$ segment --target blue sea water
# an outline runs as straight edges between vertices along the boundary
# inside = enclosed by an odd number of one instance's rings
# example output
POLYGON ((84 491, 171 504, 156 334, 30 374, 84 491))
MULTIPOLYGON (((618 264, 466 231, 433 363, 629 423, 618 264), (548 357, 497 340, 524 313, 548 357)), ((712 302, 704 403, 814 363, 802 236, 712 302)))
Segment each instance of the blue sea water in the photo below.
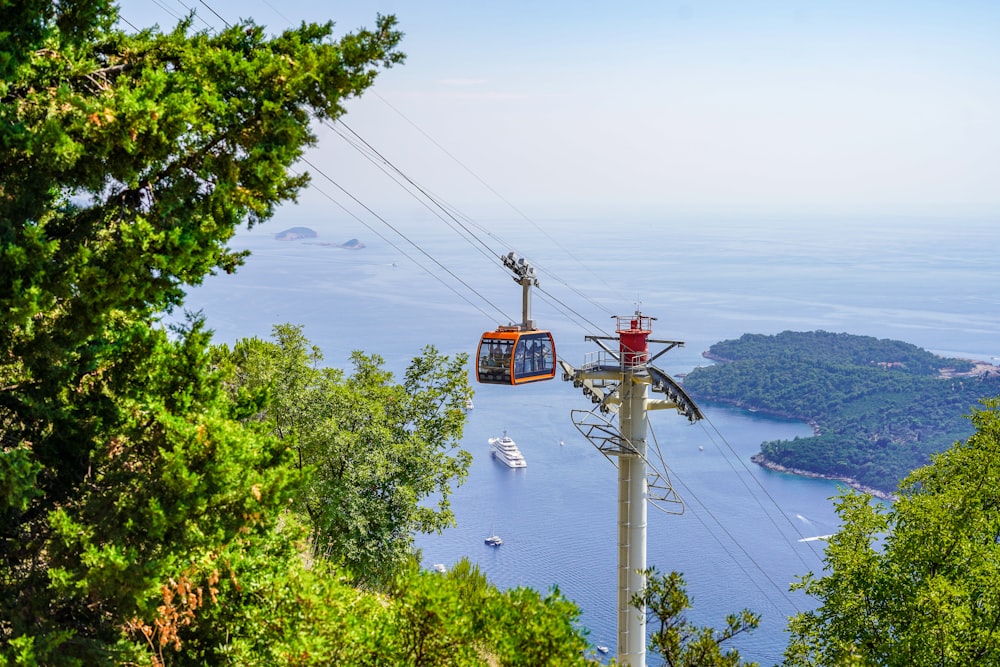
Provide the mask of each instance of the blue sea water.
MULTIPOLYGON (((477 231, 501 252, 514 249, 538 266, 544 293, 535 296, 534 318, 556 334, 559 356, 576 365, 596 347, 583 336, 613 333, 612 315, 628 315, 637 307, 655 318, 653 338, 685 341, 655 362, 670 374, 682 374, 707 362, 700 354, 714 342, 751 333, 820 329, 904 340, 941 354, 1000 362, 1000 299, 996 261, 1000 229, 991 219, 702 219, 606 221, 496 221, 477 231)), ((352 349, 378 354, 398 373, 428 343, 447 354, 473 353, 480 333, 520 317, 520 288, 490 259, 437 220, 411 220, 400 229, 419 249, 386 228, 372 231, 353 221, 303 218, 292 209, 267 225, 238 235, 232 244, 253 254, 236 276, 217 275, 189 293, 186 308, 202 311, 220 343, 251 335, 266 337, 275 323, 300 323, 331 365, 346 367, 352 349), (272 235, 295 224, 318 230, 318 239, 280 243, 272 235), (361 239, 366 248, 348 251, 334 246, 351 238, 361 239)), ((425 566, 470 558, 500 587, 530 586, 544 591, 554 586, 579 605, 593 644, 615 645, 616 474, 612 465, 575 430, 569 411, 593 407, 571 384, 558 380, 515 388, 478 385, 461 446, 474 456, 467 482, 451 497, 458 525, 439 534, 417 537, 425 566), (510 470, 492 458, 487 440, 508 431, 529 462, 525 470, 510 470), (503 536, 504 546, 490 549, 482 540, 493 531, 503 536)), ((663 572, 682 571, 695 606, 689 618, 698 624, 722 625, 725 614, 746 607, 763 615, 759 630, 735 642, 746 658, 768 665, 781 661, 787 617, 812 603, 787 587, 798 575, 822 569, 822 542, 797 540, 833 532, 837 525, 831 499, 840 488, 835 483, 770 472, 748 462, 762 441, 810 435, 808 426, 706 404, 706 419, 694 425, 669 410, 651 415, 651 429, 686 511, 680 516, 649 509, 648 562, 663 572)))

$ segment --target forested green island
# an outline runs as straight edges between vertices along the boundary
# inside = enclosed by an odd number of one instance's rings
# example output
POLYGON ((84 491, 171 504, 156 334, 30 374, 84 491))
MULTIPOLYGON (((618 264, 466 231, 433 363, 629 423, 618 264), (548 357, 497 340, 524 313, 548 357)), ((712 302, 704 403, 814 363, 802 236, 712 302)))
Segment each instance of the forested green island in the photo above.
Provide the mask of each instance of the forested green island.
POLYGON ((769 467, 842 480, 860 488, 890 495, 908 472, 930 462, 930 456, 971 435, 973 427, 967 416, 982 398, 1000 395, 1000 368, 988 363, 941 357, 907 342, 841 333, 788 331, 775 335, 745 334, 741 338, 715 343, 703 356, 720 363, 695 369, 684 378, 684 387, 697 399, 727 404, 770 415, 803 420, 813 426, 815 436, 763 443, 755 461, 769 467))

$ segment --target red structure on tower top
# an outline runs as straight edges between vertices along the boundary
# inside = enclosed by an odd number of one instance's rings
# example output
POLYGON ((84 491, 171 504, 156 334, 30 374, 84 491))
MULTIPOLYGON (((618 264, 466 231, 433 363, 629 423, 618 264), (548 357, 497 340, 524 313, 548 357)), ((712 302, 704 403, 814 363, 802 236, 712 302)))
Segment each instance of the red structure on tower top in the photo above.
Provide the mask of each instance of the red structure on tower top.
POLYGON ((648 359, 648 344, 647 340, 652 331, 652 321, 657 318, 642 315, 640 311, 636 311, 633 316, 615 316, 618 322, 616 332, 619 336, 620 343, 621 359, 624 366, 633 367, 645 364, 648 359))

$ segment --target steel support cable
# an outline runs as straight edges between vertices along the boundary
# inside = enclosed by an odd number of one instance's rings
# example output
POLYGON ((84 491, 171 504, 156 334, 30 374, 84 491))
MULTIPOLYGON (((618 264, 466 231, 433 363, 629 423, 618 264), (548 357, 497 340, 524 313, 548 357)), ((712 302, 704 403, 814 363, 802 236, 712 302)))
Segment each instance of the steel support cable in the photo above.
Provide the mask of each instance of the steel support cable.
POLYGON ((419 204, 461 236, 475 249, 496 265, 503 269, 503 265, 496 253, 483 243, 485 250, 474 243, 472 239, 482 244, 478 238, 463 227, 464 233, 458 230, 441 216, 441 205, 435 196, 416 184, 398 169, 375 151, 360 144, 356 141, 345 135, 336 128, 328 124, 328 127, 374 166, 398 185, 419 204), (424 197, 419 196, 399 179, 405 180, 424 197))
MULTIPOLYGON (((543 229, 531 218, 524 213, 491 186, 477 174, 468 167, 404 114, 373 90, 372 94, 414 128, 429 141, 463 169, 495 196, 523 219, 528 222, 540 232, 568 256, 585 268, 606 287, 610 288, 606 281, 588 265, 577 258, 543 229)), ((597 303, 592 305, 600 307, 597 303)))
MULTIPOLYGON (((397 234, 430 260, 503 316, 509 319, 509 315, 442 264, 434 257, 345 189, 328 175, 314 165, 307 159, 302 156, 301 160, 318 174, 328 181, 379 221, 397 234)), ((452 285, 442 279, 408 254, 403 252, 405 256, 464 300, 489 318, 487 313, 462 294, 452 285)), ((325 196, 397 250, 402 251, 399 247, 351 212, 323 190, 313 185, 315 189, 325 196)))
POLYGON ((292 25, 294 21, 292 21, 278 10, 272 3, 267 0, 261 0, 266 5, 280 17, 285 20, 287 24, 292 25))
MULTIPOLYGON (((748 492, 768 518, 777 531, 782 535, 788 545, 797 555, 801 563, 808 569, 810 566, 795 547, 789 540, 786 533, 779 528, 771 513, 766 509, 758 497, 732 464, 731 458, 739 461, 747 476, 753 479, 758 489, 763 492, 772 505, 799 538, 805 538, 798 526, 788 518, 787 514, 782 510, 775 499, 752 473, 743 458, 738 455, 725 437, 718 429, 711 420, 705 417, 705 419, 725 445, 732 458, 726 457, 724 452, 702 423, 701 427, 711 442, 726 458, 727 463, 734 472, 748 492)), ((804 542, 817 558, 822 559, 822 555, 811 542, 804 542)))
MULTIPOLYGON (((503 267, 495 252, 464 224, 458 220, 456 216, 464 217, 468 223, 477 226, 466 216, 411 179, 390 161, 344 123, 340 122, 356 139, 345 135, 333 126, 329 127, 376 167, 403 189, 412 197, 466 240, 491 261, 503 267), (444 213, 460 227, 462 231, 458 230, 442 217, 440 212, 444 213), (404 181, 424 196, 421 198, 399 179, 404 181), (476 240, 482 247, 476 246, 465 234, 476 240), (428 205, 427 201, 433 202, 438 211, 428 205)), ((556 308, 582 329, 587 328, 580 324, 581 320, 595 326, 570 308, 560 302, 562 308, 556 308)), ((509 248, 512 246, 480 227, 480 231, 495 238, 509 248)), ((552 304, 551 300, 540 297, 543 301, 552 304)), ((508 318, 508 322, 514 321, 508 318)))
POLYGON ((460 298, 462 299, 485 316, 489 318, 489 314, 461 293, 452 285, 444 281, 428 269, 403 249, 351 211, 344 206, 328 193, 311 182, 310 186, 337 206, 342 210, 364 226, 413 263, 450 289, 460 298))
MULTIPOLYGON (((486 231, 467 216, 457 213, 457 209, 441 202, 403 172, 342 120, 338 118, 337 122, 342 125, 384 163, 429 199, 489 251, 493 251, 458 218, 462 218, 467 223, 476 227, 481 231, 486 231)), ((407 121, 428 138, 447 155, 514 210, 576 262, 583 263, 529 218, 518 210, 472 171, 453 156, 413 123, 407 119, 407 121)), ((612 313, 586 295, 575 288, 552 271, 546 269, 534 260, 530 262, 539 270, 543 271, 587 301, 611 315, 612 313)), ((511 251, 515 248, 492 233, 486 232, 492 237, 500 241, 511 251)), ((608 285, 602 278, 594 274, 603 284, 608 285)))
MULTIPOLYGON (((480 251, 496 259, 496 252, 486 244, 470 230, 442 204, 438 197, 429 192, 400 169, 341 119, 336 121, 350 132, 365 148, 383 164, 397 174, 425 197, 429 201, 463 230, 485 249, 480 251)), ((331 126, 342 138, 343 134, 331 126)), ((441 219, 447 224, 447 220, 441 219)))
POLYGON ((129 26, 134 31, 137 33, 141 31, 133 24, 124 17, 119 14, 118 19, 119 20, 129 26))
MULTIPOLYGON (((743 462, 742 458, 737 454, 713 424, 713 428, 726 444, 729 452, 732 456, 727 456, 725 451, 720 447, 711 434, 705 431, 710 441, 720 452, 729 467, 778 533, 790 548, 804 567, 809 570, 810 566, 805 560, 789 539, 786 533, 781 529, 771 513, 764 505, 740 472, 732 462, 733 458, 739 460, 748 476, 757 480, 743 462)), ((773 498, 769 496, 774 508, 787 519, 787 517, 773 498)), ((794 524, 789 521, 789 525, 798 533, 800 537, 804 537, 796 528, 794 524)), ((765 489, 758 482, 758 487, 766 493, 765 489)), ((816 556, 813 546, 809 546, 816 556)), ((701 429, 705 430, 704 424, 701 429)))
MULTIPOLYGON (((345 136, 334 127, 327 125, 353 147, 364 155, 399 185, 405 188, 399 181, 385 171, 380 164, 385 166, 413 187, 458 225, 467 234, 476 240, 487 252, 492 260, 496 262, 496 256, 491 248, 476 235, 459 217, 463 218, 471 225, 475 226, 481 231, 486 231, 467 217, 461 214, 456 215, 457 209, 443 202, 435 195, 413 180, 343 121, 338 119, 338 123, 346 129, 364 146, 364 150, 348 137, 345 136)), ((574 314, 577 326, 582 321, 605 334, 610 335, 600 327, 575 310, 552 295, 546 292, 549 298, 557 302, 562 306, 564 315, 568 311, 574 314)), ((552 270, 547 273, 593 304, 603 308, 561 279, 552 270)), ((493 234, 488 234, 502 243, 502 239, 493 234)), ((508 249, 512 249, 511 245, 503 243, 508 249)), ((532 262, 537 268, 541 268, 536 263, 532 262)), ((447 221, 439 217, 443 221, 451 226, 447 221)), ((416 198, 414 194, 408 190, 410 194, 416 198)), ((539 286, 538 291, 544 291, 539 286)))
MULTIPOLYGON (((773 588, 778 591, 785 600, 797 613, 801 611, 797 604, 788 595, 787 591, 779 586, 771 577, 764 568, 729 531, 701 499, 686 485, 681 477, 677 475, 676 471, 672 471, 674 479, 684 488, 685 494, 690 496, 705 512, 764 577, 773 588)), ((779 613, 784 613, 760 585, 756 577, 751 576, 739 560, 726 546, 705 522, 698 517, 699 522, 704 526, 709 533, 744 573, 747 577, 775 609, 779 613)), ((653 438, 654 444, 659 453, 660 448, 651 422, 649 422, 649 431, 653 438)))
POLYGON ((543 292, 538 287, 538 292, 536 295, 538 299, 548 304, 565 316, 569 320, 581 329, 585 331, 590 331, 585 324, 596 327, 582 316, 549 295, 543 292))
MULTIPOLYGON (((613 313, 582 292, 575 288, 553 271, 548 269, 529 257, 525 257, 540 273, 544 273, 576 294, 583 300, 588 302, 602 310, 607 314, 613 317, 613 313)), ((483 227, 443 201, 442 205, 450 209, 451 214, 464 219, 466 223, 476 228, 482 233, 496 240, 509 250, 515 250, 513 245, 498 236, 488 229, 483 227)), ((570 319, 575 321, 581 329, 588 330, 580 324, 581 321, 600 331, 606 335, 610 335, 598 325, 592 322, 583 315, 579 313, 566 304, 561 304, 564 308, 574 314, 570 319)), ((550 293, 549 298, 556 299, 550 293)), ((539 287, 539 292, 543 290, 539 287)))
MULTIPOLYGON (((184 0, 177 0, 177 3, 181 5, 186 11, 189 17, 190 16, 196 17, 208 28, 213 30, 213 26, 206 21, 197 12, 195 7, 189 6, 182 1, 184 0)), ((158 4, 157 0, 153 0, 158 4)))
POLYGON ((152 0, 154 4, 155 4, 168 14, 173 19, 179 21, 184 20, 178 16, 169 8, 159 0, 152 0))
MULTIPOLYGON (((434 194, 413 180, 342 120, 338 119, 337 123, 344 126, 364 147, 358 145, 331 125, 330 128, 361 153, 401 187, 405 187, 396 178, 386 172, 385 168, 391 169, 431 202, 485 249, 480 251, 496 263, 496 254, 469 226, 474 227, 486 235, 496 240, 508 249, 513 250, 513 246, 434 194)), ((583 299, 612 315, 608 310, 558 276, 554 271, 549 271, 534 260, 530 260, 533 266, 549 275, 583 299)), ((610 334, 564 303, 559 303, 576 316, 577 326, 581 320, 605 334, 610 334)), ((450 224, 428 206, 425 202, 421 201, 424 206, 451 228, 450 224)), ((411 196, 420 201, 411 191, 411 196)), ((452 227, 460 236, 463 234, 452 227)), ((550 293, 549 298, 555 299, 550 293)))
POLYGON ((580 320, 593 328, 591 330, 595 329, 607 336, 611 336, 611 334, 600 326, 579 313, 548 292, 537 286, 538 292, 548 298, 539 297, 551 304, 555 302, 573 314, 577 318, 577 325, 586 330, 587 329, 579 324, 580 320))
POLYGON ((228 29, 232 25, 227 21, 212 7, 204 0, 200 0, 201 4, 208 8, 211 12, 225 24, 228 29))

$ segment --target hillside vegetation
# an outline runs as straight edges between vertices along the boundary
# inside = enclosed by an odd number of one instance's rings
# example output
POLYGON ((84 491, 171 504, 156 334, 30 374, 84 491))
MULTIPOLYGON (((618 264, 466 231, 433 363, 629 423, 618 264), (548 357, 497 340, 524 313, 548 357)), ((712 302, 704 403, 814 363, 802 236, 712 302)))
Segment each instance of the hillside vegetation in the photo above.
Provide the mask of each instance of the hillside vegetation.
POLYGON ((696 369, 685 378, 685 387, 695 398, 738 406, 766 414, 804 420, 815 426, 815 437, 762 443, 761 452, 767 462, 826 476, 849 478, 874 489, 891 493, 910 470, 929 463, 931 454, 943 450, 957 440, 967 438, 973 429, 966 416, 979 399, 1000 393, 1000 374, 966 360, 943 358, 906 342, 843 333, 787 331, 776 335, 745 334, 739 339, 715 343, 704 355, 720 363, 696 369))

